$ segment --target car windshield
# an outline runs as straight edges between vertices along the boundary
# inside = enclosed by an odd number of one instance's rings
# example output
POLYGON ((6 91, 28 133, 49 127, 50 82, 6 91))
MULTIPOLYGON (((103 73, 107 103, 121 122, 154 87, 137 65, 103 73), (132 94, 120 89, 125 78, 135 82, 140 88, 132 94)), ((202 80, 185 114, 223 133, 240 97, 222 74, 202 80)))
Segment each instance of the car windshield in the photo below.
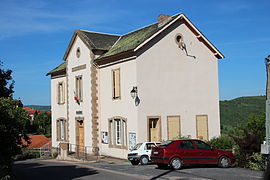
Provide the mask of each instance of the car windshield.
POLYGON ((141 147, 142 143, 139 143, 135 145, 132 150, 137 150, 141 147))
POLYGON ((166 141, 162 143, 158 146, 167 146, 173 142, 174 141, 166 141))

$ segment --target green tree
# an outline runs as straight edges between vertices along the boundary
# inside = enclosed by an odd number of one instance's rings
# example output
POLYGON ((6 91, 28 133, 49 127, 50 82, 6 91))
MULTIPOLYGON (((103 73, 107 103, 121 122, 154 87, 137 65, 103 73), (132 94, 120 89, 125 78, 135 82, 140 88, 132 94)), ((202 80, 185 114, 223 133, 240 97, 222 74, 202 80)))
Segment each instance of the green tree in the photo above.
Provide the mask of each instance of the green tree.
POLYGON ((19 107, 20 103, 20 101, 16 100, 11 99, 13 98, 5 98, 1 97, 0 100, 0 142, 1 146, 0 151, 0 179, 4 177, 8 180, 8 175, 11 171, 11 167, 12 157, 17 154, 21 152, 22 139, 28 140, 27 131, 27 125, 29 121, 26 111, 19 107))
POLYGON ((51 114, 48 114, 44 112, 43 113, 37 114, 34 119, 34 126, 38 127, 37 128, 37 133, 39 134, 43 134, 47 136, 50 136, 51 132, 51 114))
POLYGON ((240 128, 242 132, 242 136, 231 136, 239 147, 238 157, 238 165, 242 166, 246 166, 249 160, 249 157, 253 155, 252 154, 261 152, 260 151, 260 147, 265 137, 265 114, 258 116, 250 116, 246 125, 241 128, 240 128))
POLYGON ((12 75, 12 70, 8 69, 9 70, 5 70, 2 68, 3 64, 0 60, 0 97, 12 97, 13 92, 14 93, 13 89, 14 87, 14 83, 15 83, 13 79, 11 73, 12 75))

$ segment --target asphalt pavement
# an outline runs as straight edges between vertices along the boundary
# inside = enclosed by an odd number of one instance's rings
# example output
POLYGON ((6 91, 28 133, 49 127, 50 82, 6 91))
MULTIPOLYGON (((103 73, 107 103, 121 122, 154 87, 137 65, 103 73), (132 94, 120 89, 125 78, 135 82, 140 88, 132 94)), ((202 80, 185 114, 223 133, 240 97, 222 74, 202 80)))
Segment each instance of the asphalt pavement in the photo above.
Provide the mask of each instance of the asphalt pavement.
POLYGON ((127 162, 122 162, 118 163, 108 162, 97 163, 81 162, 59 161, 52 159, 49 160, 37 159, 32 160, 18 161, 14 163, 13 170, 13 179, 18 180, 52 180, 56 179, 58 180, 81 179, 108 179, 112 180, 133 179, 149 179, 153 180, 158 179, 176 179, 187 180, 196 179, 209 180, 207 179, 216 180, 254 180, 263 178, 263 171, 256 171, 240 168, 219 168, 215 166, 189 166, 179 170, 172 170, 168 168, 164 169, 158 169, 156 165, 152 164, 143 166, 142 165, 134 166, 127 162))

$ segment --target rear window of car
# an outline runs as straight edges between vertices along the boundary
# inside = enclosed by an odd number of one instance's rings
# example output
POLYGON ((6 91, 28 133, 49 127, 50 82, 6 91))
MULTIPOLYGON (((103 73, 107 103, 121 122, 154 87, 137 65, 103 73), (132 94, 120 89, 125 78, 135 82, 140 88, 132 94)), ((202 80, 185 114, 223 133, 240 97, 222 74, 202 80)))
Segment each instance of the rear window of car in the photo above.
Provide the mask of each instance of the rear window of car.
POLYGON ((195 143, 198 149, 201 150, 211 150, 211 146, 210 146, 207 144, 201 141, 195 141, 195 143))
POLYGON ((141 147, 142 143, 139 143, 135 145, 132 150, 137 150, 141 147))
POLYGON ((181 141, 179 145, 179 148, 182 149, 194 149, 194 145, 193 145, 192 141, 181 141))
POLYGON ((166 146, 170 145, 173 141, 166 141, 162 143, 158 146, 166 146))
POLYGON ((156 147, 156 144, 152 143, 147 143, 145 147, 146 150, 150 150, 154 147, 156 147))

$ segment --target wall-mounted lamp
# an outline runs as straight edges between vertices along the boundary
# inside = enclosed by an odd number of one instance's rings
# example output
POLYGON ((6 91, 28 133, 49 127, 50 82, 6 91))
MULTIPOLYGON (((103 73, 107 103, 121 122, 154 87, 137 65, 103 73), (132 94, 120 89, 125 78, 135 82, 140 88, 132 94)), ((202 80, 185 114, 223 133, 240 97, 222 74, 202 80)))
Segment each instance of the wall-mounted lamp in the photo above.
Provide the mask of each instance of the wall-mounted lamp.
POLYGON ((131 97, 134 99, 135 97, 135 106, 138 106, 140 104, 140 100, 138 96, 138 91, 137 86, 134 86, 130 93, 131 97))
POLYGON ((138 87, 134 86, 130 93, 131 97, 134 99, 136 96, 137 98, 137 88, 138 87))

